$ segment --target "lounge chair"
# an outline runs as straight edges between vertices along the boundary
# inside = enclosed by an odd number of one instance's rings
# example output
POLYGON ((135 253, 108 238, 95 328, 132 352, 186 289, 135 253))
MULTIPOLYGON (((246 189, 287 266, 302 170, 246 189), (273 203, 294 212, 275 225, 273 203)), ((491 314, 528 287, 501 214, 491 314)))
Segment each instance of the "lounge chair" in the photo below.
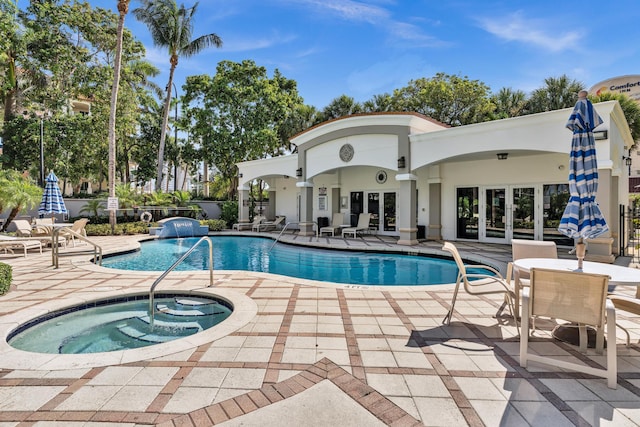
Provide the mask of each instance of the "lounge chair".
POLYGON ((270 231, 276 230, 283 222, 285 218, 284 216, 279 216, 273 221, 268 221, 259 223, 252 226, 252 230, 255 231, 259 232, 270 231))
POLYGON ((369 225, 371 217, 371 214, 367 213, 360 213, 356 227, 347 227, 342 230, 342 236, 344 239, 347 235, 352 234, 354 238, 357 237, 358 232, 362 232, 369 231, 369 225))
POLYGON ((334 213, 332 217, 332 221, 330 226, 326 226, 319 229, 319 235, 324 235, 322 234, 327 233, 334 237, 336 230, 343 228, 344 214, 342 213, 334 213))
MULTIPOLYGON (((90 220, 86 218, 82 218, 77 220, 76 220, 70 228, 70 230, 86 238, 86 233, 85 226, 90 220)), ((67 240, 71 239, 75 248, 76 244, 74 234, 67 231, 64 228, 59 231, 59 236, 66 238, 67 240)))
POLYGON ((232 229, 235 229, 239 231, 247 230, 251 230, 252 229, 254 225, 256 225, 260 223, 266 219, 265 217, 260 215, 255 217, 252 223, 246 222, 248 223, 237 223, 232 225, 232 229))
POLYGON ((13 249, 23 249, 25 258, 27 255, 27 249, 38 249, 42 255, 42 244, 39 239, 25 238, 21 238, 12 236, 0 235, 0 249, 4 250, 5 254, 10 250, 13 254, 13 249))
MULTIPOLYGON (((44 225, 36 226, 36 228, 32 228, 30 223, 26 220, 16 220, 12 221, 16 228, 16 236, 21 237, 29 237, 40 240, 43 244, 52 244, 53 239, 52 234, 52 226, 46 226, 44 225)), ((66 248, 67 241, 64 237, 60 237, 59 242, 61 244, 66 248)))

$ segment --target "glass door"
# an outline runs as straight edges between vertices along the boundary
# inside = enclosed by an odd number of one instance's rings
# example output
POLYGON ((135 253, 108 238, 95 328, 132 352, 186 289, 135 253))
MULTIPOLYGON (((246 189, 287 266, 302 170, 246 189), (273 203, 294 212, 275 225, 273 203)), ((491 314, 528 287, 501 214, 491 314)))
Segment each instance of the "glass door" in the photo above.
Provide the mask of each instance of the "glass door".
POLYGON ((536 240, 536 230, 537 228, 536 221, 535 187, 513 187, 511 192, 512 198, 508 202, 511 206, 511 219, 510 234, 510 238, 529 240, 536 240))
POLYGON ((367 211, 370 215, 370 219, 369 228, 378 232, 380 224, 380 193, 376 192, 371 192, 367 194, 367 211))
POLYGON ((385 192, 383 198, 384 196, 383 216, 384 220, 383 227, 383 231, 388 232, 396 232, 396 192, 385 192))
POLYGON ((484 195, 484 203, 485 207, 484 212, 484 240, 490 242, 503 243, 507 243, 507 224, 508 222, 506 206, 507 202, 506 198, 507 192, 506 188, 502 187, 500 188, 485 188, 484 195))

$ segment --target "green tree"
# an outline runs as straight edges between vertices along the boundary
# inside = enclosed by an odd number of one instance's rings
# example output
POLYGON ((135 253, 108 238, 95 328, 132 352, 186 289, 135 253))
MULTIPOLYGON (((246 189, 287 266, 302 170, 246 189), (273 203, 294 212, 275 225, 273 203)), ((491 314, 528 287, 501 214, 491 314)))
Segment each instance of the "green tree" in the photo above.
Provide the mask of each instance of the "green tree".
POLYGON ((332 100, 322 111, 319 115, 320 121, 326 121, 363 112, 363 107, 351 97, 344 94, 332 100))
POLYGON ((237 169, 235 164, 242 161, 253 160, 281 154, 288 146, 282 140, 283 132, 280 127, 287 126, 288 119, 302 103, 294 82, 286 79, 276 69, 273 78, 269 78, 265 68, 256 65, 253 61, 246 60, 241 63, 223 61, 218 64, 216 75, 212 77, 205 75, 187 77, 184 96, 185 118, 190 122, 189 133, 194 140, 199 141, 205 162, 215 165, 221 175, 230 182, 229 197, 234 197, 237 185, 237 169))
POLYGON ((544 86, 533 91, 528 101, 526 109, 526 114, 532 114, 541 112, 557 110, 574 106, 578 98, 578 91, 585 89, 582 83, 570 78, 566 75, 558 77, 550 77, 545 79, 544 86))
POLYGON ((527 104, 527 96, 525 92, 520 90, 515 90, 511 88, 501 88, 497 94, 491 96, 491 101, 496 107, 494 114, 495 119, 501 119, 520 116, 524 114, 523 113, 527 104))
POLYGON ((362 110, 365 112, 385 112, 394 111, 395 107, 391 94, 387 93, 375 95, 370 99, 366 101, 362 104, 362 110))
POLYGON ((603 92, 597 96, 588 96, 593 103, 609 101, 615 100, 619 102, 628 124, 633 138, 636 143, 640 140, 640 105, 635 101, 623 94, 610 92, 603 92))
POLYGON ((465 76, 450 75, 443 73, 437 73, 433 78, 422 78, 410 81, 406 87, 393 91, 393 101, 397 111, 414 111, 428 116, 443 123, 453 126, 457 126, 486 121, 490 119, 495 107, 489 97, 489 87, 478 80, 471 80, 465 76))
POLYGON ((78 213, 87 213, 93 218, 93 222, 97 222, 96 220, 99 215, 99 213, 104 207, 103 203, 104 201, 100 199, 94 199, 87 201, 87 202, 78 213))
POLYGON ((1 200, 0 205, 11 210, 3 226, 2 231, 6 231, 8 226, 20 212, 33 208, 39 204, 42 198, 43 190, 39 187, 30 179, 22 176, 14 171, 5 171, 0 177, 0 186, 4 188, 0 193, 1 200))
POLYGON ((170 56, 170 68, 169 79, 166 89, 167 94, 165 99, 158 151, 158 159, 156 183, 156 191, 160 191, 161 187, 164 158, 164 150, 172 92, 173 77, 180 56, 189 57, 194 55, 211 45, 219 47, 223 44, 219 36, 214 33, 208 34, 192 40, 193 26, 193 18, 196 13, 198 2, 190 8, 186 8, 182 4, 179 8, 174 0, 141 0, 142 7, 136 8, 133 12, 136 18, 148 26, 155 45, 168 48, 170 56))
POLYGON ((3 122, 12 119, 17 108, 19 85, 19 69, 16 64, 19 59, 19 55, 24 54, 26 50, 25 40, 21 35, 20 27, 17 19, 17 4, 10 0, 0 0, 0 62, 2 68, 0 70, 0 97, 4 107, 3 122))

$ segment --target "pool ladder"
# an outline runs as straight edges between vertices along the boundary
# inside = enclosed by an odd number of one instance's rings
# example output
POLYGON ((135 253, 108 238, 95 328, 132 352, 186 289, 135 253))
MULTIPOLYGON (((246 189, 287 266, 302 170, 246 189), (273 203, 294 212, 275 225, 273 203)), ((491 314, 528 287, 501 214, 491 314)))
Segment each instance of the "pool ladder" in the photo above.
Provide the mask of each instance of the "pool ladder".
POLYGON ((213 286, 213 245, 211 239, 207 236, 203 236, 186 252, 175 262, 154 281, 150 288, 149 295, 149 314, 151 327, 153 327, 154 313, 155 313, 154 304, 154 291, 157 285, 172 271, 190 255, 203 241, 207 241, 209 248, 209 287, 213 286))
MULTIPOLYGON (((286 224, 276 238, 272 245, 269 249, 269 251, 271 251, 280 238, 287 229, 289 225, 294 224, 301 224, 299 223, 301 222, 298 221, 294 222, 290 222, 286 223, 286 224)), ((318 237, 319 233, 319 229, 318 224, 316 221, 312 221, 313 224, 315 224, 316 232, 316 238, 318 237)))

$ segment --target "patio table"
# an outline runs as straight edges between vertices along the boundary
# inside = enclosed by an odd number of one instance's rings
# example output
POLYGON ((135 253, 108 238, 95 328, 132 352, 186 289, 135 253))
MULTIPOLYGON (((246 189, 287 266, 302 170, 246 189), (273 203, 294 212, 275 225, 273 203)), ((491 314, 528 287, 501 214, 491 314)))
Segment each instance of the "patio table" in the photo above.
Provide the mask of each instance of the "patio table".
MULTIPOLYGON (((533 268, 541 268, 568 271, 577 271, 585 273, 598 274, 609 276, 609 285, 636 285, 636 298, 640 298, 640 269, 602 263, 585 261, 581 270, 577 270, 578 260, 568 259, 530 258, 526 258, 513 261, 514 268, 518 269, 521 271, 528 272, 533 268)), ((578 330, 574 327, 564 327, 561 325, 555 328, 552 334, 555 338, 578 346, 579 342, 578 330)), ((590 334, 589 343, 595 338, 595 330, 590 334)), ((519 301, 514 302, 519 305, 519 301)))

